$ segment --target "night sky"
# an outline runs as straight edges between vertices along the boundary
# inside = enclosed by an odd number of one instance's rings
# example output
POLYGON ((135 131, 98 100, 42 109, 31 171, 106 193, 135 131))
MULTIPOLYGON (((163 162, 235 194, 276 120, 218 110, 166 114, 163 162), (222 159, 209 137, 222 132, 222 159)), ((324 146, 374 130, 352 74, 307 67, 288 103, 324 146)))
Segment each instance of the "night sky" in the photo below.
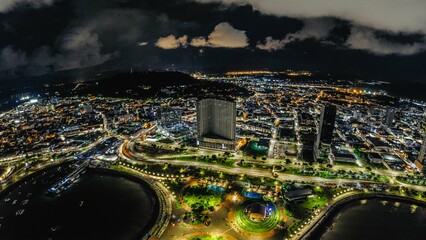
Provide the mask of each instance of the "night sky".
POLYGON ((170 70, 215 72, 219 71, 257 69, 281 70, 288 69, 355 74, 370 79, 397 81, 414 81, 426 82, 426 0, 338 0, 128 0, 0 0, 0 79, 24 78, 68 71, 98 71, 134 69, 139 70, 170 70))

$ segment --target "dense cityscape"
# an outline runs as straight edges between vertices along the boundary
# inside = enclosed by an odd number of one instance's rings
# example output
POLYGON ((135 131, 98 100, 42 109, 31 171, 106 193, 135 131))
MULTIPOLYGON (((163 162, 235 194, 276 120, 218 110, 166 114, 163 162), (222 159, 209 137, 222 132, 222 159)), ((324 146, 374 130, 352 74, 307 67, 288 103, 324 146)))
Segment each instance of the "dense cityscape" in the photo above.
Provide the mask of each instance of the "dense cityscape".
MULTIPOLYGON (((135 176, 148 182, 158 197, 158 215, 150 230, 145 229, 144 239, 194 239, 205 236, 217 239, 311 239, 320 234, 320 222, 338 205, 351 199, 392 198, 401 201, 423 202, 426 198, 425 159, 426 140, 425 121, 426 103, 390 96, 386 91, 370 89, 369 84, 359 85, 346 81, 302 80, 311 73, 287 71, 283 73, 253 71, 249 72, 232 72, 221 75, 191 74, 196 81, 224 84, 214 95, 201 93, 188 97, 181 94, 186 85, 168 86, 152 97, 145 99, 117 98, 98 96, 63 97, 59 92, 22 97, 25 102, 1 114, 1 188, 13 194, 42 172, 50 174, 49 179, 42 182, 45 196, 56 199, 74 187, 88 171, 114 172, 135 176), (230 91, 232 85, 240 87, 230 91), (57 168, 61 171, 45 170, 57 168)), ((2 195, 1 229, 7 236, 9 218, 18 218, 26 214, 26 205, 31 203, 33 192, 20 192, 16 195, 2 195)), ((60 226, 52 225, 50 231, 51 235, 60 230, 60 226)), ((76 83, 75 88, 85 83, 76 83)))
POLYGON ((0 240, 371 240, 424 240, 426 235, 426 69, 426 0, 416 0, 89 0, 0 0, 0 240))

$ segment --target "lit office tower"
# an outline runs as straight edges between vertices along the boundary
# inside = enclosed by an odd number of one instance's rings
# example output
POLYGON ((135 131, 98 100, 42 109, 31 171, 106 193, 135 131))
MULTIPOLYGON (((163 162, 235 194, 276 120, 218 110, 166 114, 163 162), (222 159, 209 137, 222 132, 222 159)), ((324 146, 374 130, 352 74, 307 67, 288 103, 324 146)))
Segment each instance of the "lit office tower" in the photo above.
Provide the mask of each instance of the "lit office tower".
POLYGON ((218 149, 229 150, 235 150, 236 126, 236 103, 224 100, 209 98, 197 101, 197 112, 198 136, 198 143, 201 147, 218 149))
POLYGON ((426 133, 424 134, 423 135, 423 139, 417 159, 415 162, 415 164, 419 169, 421 171, 426 171, 426 161, 425 157, 426 149, 426 133))
POLYGON ((330 145, 332 141, 336 116, 337 109, 335 105, 327 104, 326 106, 322 106, 321 109, 321 114, 318 127, 318 133, 314 148, 314 159, 317 160, 320 156, 320 148, 322 144, 325 144, 330 145))
POLYGON ((389 127, 393 125, 393 122, 395 117, 395 113, 396 109, 392 107, 391 107, 386 110, 385 123, 385 125, 389 127))
POLYGON ((423 139, 419 154, 417 160, 422 163, 425 164, 426 164, 425 158, 426 146, 426 132, 423 136, 423 139))
POLYGON ((323 143, 330 144, 332 140, 336 116, 336 112, 337 110, 336 106, 332 105, 326 105, 326 106, 322 108, 320 122, 320 131, 318 135, 319 135, 319 141, 323 143))

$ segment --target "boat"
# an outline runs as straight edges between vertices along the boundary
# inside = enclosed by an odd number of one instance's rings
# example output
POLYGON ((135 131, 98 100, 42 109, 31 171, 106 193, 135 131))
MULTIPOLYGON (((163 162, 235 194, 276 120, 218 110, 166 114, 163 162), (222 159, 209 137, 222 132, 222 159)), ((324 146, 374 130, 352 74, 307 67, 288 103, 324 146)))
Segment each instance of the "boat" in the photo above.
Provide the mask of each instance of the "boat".
POLYGON ((21 215, 24 213, 25 209, 21 209, 17 211, 16 212, 16 216, 21 215))
POLYGON ((53 232, 54 232, 62 228, 61 226, 53 226, 53 228, 52 226, 50 230, 53 232))

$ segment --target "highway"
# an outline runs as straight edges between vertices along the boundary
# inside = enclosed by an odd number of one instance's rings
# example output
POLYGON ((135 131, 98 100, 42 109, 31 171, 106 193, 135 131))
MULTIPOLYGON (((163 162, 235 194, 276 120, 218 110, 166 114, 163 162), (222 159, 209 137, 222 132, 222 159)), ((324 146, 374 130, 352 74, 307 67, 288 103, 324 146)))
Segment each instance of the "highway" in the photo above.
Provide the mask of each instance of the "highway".
MULTIPOLYGON (((134 142, 130 141, 125 141, 118 151, 117 151, 120 157, 134 164, 139 163, 147 163, 156 164, 164 162, 177 166, 190 166, 208 169, 229 174, 236 174, 240 175, 243 174, 256 177, 267 177, 272 178, 273 176, 272 171, 268 170, 258 169, 251 169, 239 167, 231 167, 208 163, 203 162, 199 162, 179 160, 169 160, 171 159, 163 160, 143 157, 135 152, 134 146, 134 142), (127 156, 123 153, 123 149, 128 153, 127 156)), ((343 183, 348 183, 357 184, 362 182, 366 182, 365 180, 349 179, 330 179, 312 176, 307 176, 295 175, 283 173, 276 172, 277 176, 276 179, 282 181, 301 181, 312 182, 321 184, 328 183, 333 183, 339 185, 343 183)), ((422 186, 409 185, 395 181, 392 185, 400 186, 421 191, 426 191, 426 187, 422 186)), ((377 182, 378 184, 382 184, 381 182, 377 182)), ((370 182, 374 181, 367 181, 370 182)))
MULTIPOLYGON (((58 153, 64 154, 74 152, 85 152, 94 147, 105 140, 111 137, 112 136, 105 136, 103 137, 98 139, 97 141, 93 142, 86 146, 82 148, 73 147, 65 150, 63 149, 59 149, 54 151, 46 150, 41 150, 34 152, 30 153, 30 156, 46 155, 47 154, 51 155, 54 154, 60 154, 58 153)), ((21 161, 25 161, 25 160, 28 156, 28 154, 23 154, 19 155, 0 158, 0 166, 3 165, 14 165, 19 162, 21 161)))

